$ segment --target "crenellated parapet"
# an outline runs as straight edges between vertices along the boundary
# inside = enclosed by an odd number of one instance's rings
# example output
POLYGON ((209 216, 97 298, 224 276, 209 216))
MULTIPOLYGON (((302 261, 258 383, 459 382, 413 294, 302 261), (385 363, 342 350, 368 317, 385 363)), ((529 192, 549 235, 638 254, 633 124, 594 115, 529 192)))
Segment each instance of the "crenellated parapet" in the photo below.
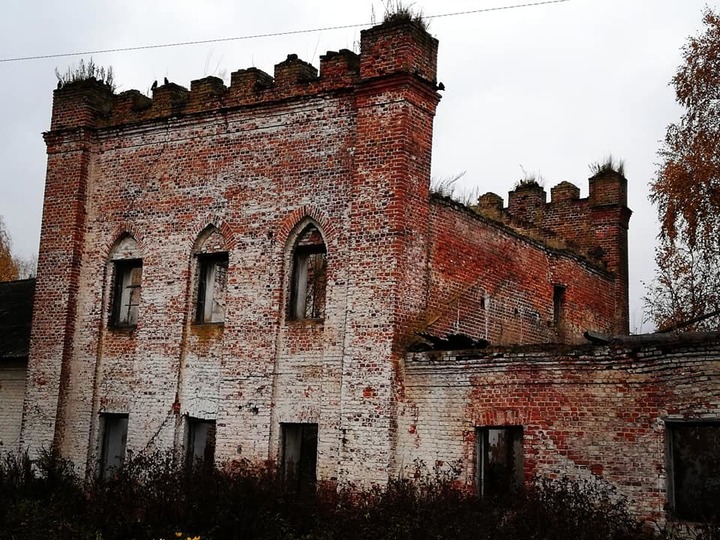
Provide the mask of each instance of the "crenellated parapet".
POLYGON ((416 23, 409 21, 382 24, 362 32, 360 55, 348 50, 330 51, 320 57, 320 70, 290 53, 284 61, 275 65, 272 76, 256 68, 241 69, 231 74, 230 86, 226 86, 221 79, 212 76, 192 81, 189 89, 171 82, 155 87, 150 98, 135 89, 116 94, 106 85, 93 79, 70 83, 55 91, 51 131, 82 127, 113 127, 174 117, 269 103, 318 95, 323 93, 352 90, 365 82, 400 75, 409 75, 435 91, 437 48, 438 42, 416 23))
POLYGON ((53 447, 92 469, 103 435, 102 414, 122 413, 132 418, 127 447, 172 446, 185 428, 170 418, 155 435, 143 432, 166 412, 216 421, 218 459, 241 459, 264 460, 279 453, 285 423, 319 423, 318 474, 333 478, 382 482, 393 469, 394 386, 410 321, 419 320, 428 293, 420 268, 426 268, 430 170, 434 112, 439 99, 436 83, 437 42, 417 23, 406 19, 362 31, 360 54, 345 49, 325 53, 315 66, 290 53, 268 73, 254 67, 233 71, 228 83, 216 77, 204 77, 184 86, 166 80, 146 95, 136 89, 118 93, 94 78, 69 84, 55 90, 50 132, 45 134, 48 162, 36 299, 45 307, 33 318, 37 328, 30 365, 29 413, 24 422, 24 440, 36 449, 53 447), (198 234, 211 228, 225 235, 225 254, 195 250, 198 234), (198 307, 216 287, 228 309, 227 327, 198 307), (142 246, 122 262, 107 258, 108 248, 128 233, 142 246), (306 245, 298 241, 309 224, 324 238, 306 245), (308 289, 317 290, 311 316, 304 308, 308 289), (253 396, 254 403, 240 409, 234 404, 240 395, 253 396), (350 276, 355 311, 350 319, 347 312, 350 276), (124 295, 128 302, 128 318, 116 319, 124 295), (324 413, 328 402, 343 405, 332 418, 324 413), (251 359, 240 363, 221 361, 230 356, 251 359), (309 364, 332 367, 305 373, 309 364), (316 267, 327 254, 327 273, 316 267), (341 430, 347 443, 336 444, 341 430), (250 428, 244 410, 252 411, 250 428), (219 277, 211 285, 208 272, 219 277))
POLYGON ((606 171, 589 178, 589 197, 580 198, 580 188, 569 182, 561 182, 551 189, 549 202, 545 189, 536 182, 521 183, 508 194, 508 207, 503 207, 503 198, 490 192, 480 196, 474 209, 486 218, 500 222, 525 235, 574 252, 615 272, 622 272, 620 252, 626 248, 626 241, 621 238, 623 231, 627 231, 628 223, 631 212, 627 207, 627 180, 619 173, 606 171))
POLYGON ((551 201, 555 203, 562 203, 568 201, 574 201, 580 199, 580 189, 572 183, 564 181, 551 188, 551 201))

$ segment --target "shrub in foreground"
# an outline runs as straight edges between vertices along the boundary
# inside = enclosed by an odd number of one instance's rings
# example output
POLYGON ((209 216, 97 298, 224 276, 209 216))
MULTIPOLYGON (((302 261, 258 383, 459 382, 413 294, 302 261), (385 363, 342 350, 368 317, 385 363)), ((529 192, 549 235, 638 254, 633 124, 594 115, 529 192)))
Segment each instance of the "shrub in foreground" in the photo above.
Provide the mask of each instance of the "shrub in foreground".
MULTIPOLYGON (((392 479, 386 486, 363 489, 353 486, 322 485, 300 492, 284 489, 279 475, 271 463, 259 466, 239 461, 221 470, 213 468, 179 468, 173 454, 156 454, 134 457, 112 477, 83 483, 67 462, 48 454, 34 464, 25 456, 5 458, 0 465, 0 539, 87 539, 91 540, 199 538, 203 540, 222 539, 301 539, 305 540, 385 538, 390 539, 552 539, 621 540, 653 537, 630 515, 623 501, 602 483, 541 480, 521 494, 504 499, 479 499, 473 494, 456 486, 454 472, 428 471, 419 466, 417 479, 392 479)), ((699 533, 698 540, 715 540, 711 532, 699 533)), ((671 539, 670 530, 654 536, 671 539)))

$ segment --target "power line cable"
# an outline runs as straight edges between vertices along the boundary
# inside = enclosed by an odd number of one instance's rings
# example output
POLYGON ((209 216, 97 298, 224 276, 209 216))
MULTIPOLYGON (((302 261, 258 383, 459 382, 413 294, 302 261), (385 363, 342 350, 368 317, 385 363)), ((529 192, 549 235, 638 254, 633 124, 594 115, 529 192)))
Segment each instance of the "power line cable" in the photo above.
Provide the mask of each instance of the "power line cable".
MULTIPOLYGON (((370 26, 375 24, 371 22, 318 28, 268 33, 231 37, 160 44, 156 44, 85 51, 4 58, 0 59, 0 63, 5 63, 65 57, 71 57, 111 53, 176 47, 254 39, 310 33, 333 30, 370 26)), ((506 6, 487 8, 435 15, 423 15, 422 19, 428 19, 448 17, 522 8, 567 2, 572 0, 545 0, 543 1, 506 6)))

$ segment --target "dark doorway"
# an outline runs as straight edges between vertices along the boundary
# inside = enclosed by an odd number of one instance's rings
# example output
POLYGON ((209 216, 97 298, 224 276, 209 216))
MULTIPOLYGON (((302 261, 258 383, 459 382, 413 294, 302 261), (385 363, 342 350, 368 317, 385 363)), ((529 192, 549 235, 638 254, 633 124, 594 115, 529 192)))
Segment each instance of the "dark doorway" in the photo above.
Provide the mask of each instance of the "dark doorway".
POLYGON ((215 444, 216 424, 214 420, 204 420, 193 418, 188 418, 187 423, 187 433, 186 460, 189 466, 214 466, 215 444))
POLYGON ((314 489, 316 478, 318 424, 287 423, 282 425, 282 453, 281 457, 282 477, 287 490, 299 493, 308 492, 314 489))
POLYGON ((124 462, 127 438, 128 418, 128 414, 101 414, 102 438, 100 465, 100 476, 104 478, 108 478, 117 473, 124 462))
POLYGON ((521 489, 523 484, 523 429, 519 426, 509 426, 507 427, 483 427, 477 428, 477 482, 479 495, 483 497, 507 495, 521 489))

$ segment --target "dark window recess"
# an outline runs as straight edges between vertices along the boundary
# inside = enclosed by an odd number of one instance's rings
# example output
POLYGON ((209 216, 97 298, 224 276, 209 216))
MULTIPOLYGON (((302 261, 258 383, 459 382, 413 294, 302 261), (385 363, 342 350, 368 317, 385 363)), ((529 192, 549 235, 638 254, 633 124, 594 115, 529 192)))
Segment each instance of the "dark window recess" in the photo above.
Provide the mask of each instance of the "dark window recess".
POLYGON ((196 323, 220 323, 225 321, 225 308, 228 264, 228 253, 221 253, 210 255, 198 255, 199 269, 199 274, 197 296, 196 323))
POLYGON ((566 287, 561 285, 554 285, 553 290, 553 322, 556 327, 561 326, 564 321, 565 297, 566 287))
POLYGON ((216 430, 216 424, 214 420, 204 420, 192 418, 188 418, 187 429, 187 450, 186 457, 188 465, 195 466, 211 466, 214 464, 215 452, 216 430))
POLYGON ((138 259, 132 260, 115 261, 115 273, 113 303, 112 308, 112 324, 116 326, 133 326, 137 325, 141 289, 142 271, 142 261, 138 259))
POLYGON ((691 422, 681 423, 667 423, 668 447, 669 488, 668 492, 669 502, 675 516, 681 519, 699 522, 714 522, 720 520, 720 422, 691 422))
POLYGON ((311 224, 303 230, 294 251, 290 301, 290 318, 295 320, 308 319, 323 319, 325 315, 327 272, 327 255, 325 245, 318 229, 311 224))
POLYGON ((477 480, 478 492, 481 497, 498 496, 515 492, 523 487, 523 428, 518 426, 511 427, 482 427, 476 429, 477 471, 477 480))
POLYGON ((281 458, 282 476, 286 489, 299 493, 304 493, 314 490, 316 479, 317 446, 318 424, 282 424, 282 454, 281 458))
POLYGON ((102 438, 102 442, 100 464, 100 477, 107 478, 113 475, 122 465, 125 455, 127 436, 128 418, 128 414, 101 414, 102 438))

